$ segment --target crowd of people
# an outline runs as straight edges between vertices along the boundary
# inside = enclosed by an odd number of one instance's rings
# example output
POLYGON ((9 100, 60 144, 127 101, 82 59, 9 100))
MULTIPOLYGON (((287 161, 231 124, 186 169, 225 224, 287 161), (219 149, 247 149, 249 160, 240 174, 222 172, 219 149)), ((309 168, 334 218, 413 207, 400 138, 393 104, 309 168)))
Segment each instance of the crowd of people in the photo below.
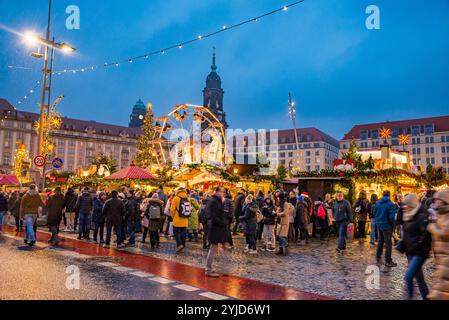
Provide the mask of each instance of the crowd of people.
POLYGON ((376 256, 379 264, 384 254, 385 267, 395 267, 396 263, 392 259, 393 246, 408 258, 408 267, 405 277, 408 298, 412 299, 414 295, 413 279, 416 279, 422 298, 449 299, 449 190, 437 192, 429 191, 421 197, 414 194, 392 196, 389 191, 384 191, 380 200, 374 193, 369 199, 363 190, 352 205, 341 192, 313 200, 307 192, 277 190, 269 193, 239 191, 235 196, 226 188, 218 187, 211 193, 179 188, 166 194, 162 186, 152 192, 146 193, 126 188, 108 193, 96 191, 88 187, 79 192, 69 188, 64 195, 60 187, 50 190, 44 200, 38 192, 36 186, 31 185, 26 193, 13 192, 9 194, 0 193, 0 233, 5 215, 8 211, 15 219, 17 233, 25 228, 24 242, 32 247, 36 241, 37 220, 40 213, 44 212, 51 235, 49 242, 58 246, 61 221, 65 227, 64 232, 76 233, 79 240, 92 240, 108 249, 115 234, 117 248, 136 246, 136 233, 142 233, 142 243, 146 243, 147 236, 152 250, 160 249, 160 235, 176 240, 176 254, 183 254, 189 241, 199 242, 201 236, 203 248, 207 251, 206 276, 211 277, 220 277, 212 266, 221 246, 225 255, 234 249, 233 238, 240 233, 244 234, 246 246, 243 251, 250 255, 256 255, 261 251, 272 252, 278 255, 287 255, 292 244, 307 245, 311 239, 316 238, 327 242, 332 235, 338 238, 336 250, 341 253, 345 252, 347 238, 357 238, 364 241, 368 235, 371 245, 377 245, 376 256), (421 269, 432 251, 435 257, 436 268, 434 284, 430 292, 421 269))

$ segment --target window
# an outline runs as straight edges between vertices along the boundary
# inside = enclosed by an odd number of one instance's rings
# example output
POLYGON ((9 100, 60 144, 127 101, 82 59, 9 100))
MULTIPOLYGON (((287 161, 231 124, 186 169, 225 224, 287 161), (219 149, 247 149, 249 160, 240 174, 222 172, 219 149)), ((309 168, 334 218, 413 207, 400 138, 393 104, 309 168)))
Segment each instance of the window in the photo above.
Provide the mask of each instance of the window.
POLYGON ((392 141, 392 145, 394 146, 398 146, 399 145, 399 141, 397 139, 393 139, 392 141))
POLYGON ((393 138, 397 138, 400 134, 400 129, 398 128, 393 128, 392 132, 392 136, 393 138))
POLYGON ((318 165, 316 166, 315 167, 315 171, 319 171, 320 170, 320 166, 318 165))
POLYGON ((417 154, 420 155, 421 153, 421 149, 419 148, 417 148, 417 154))
POLYGON ((426 147, 426 154, 429 154, 430 152, 430 151, 429 147, 426 147))
POLYGON ((364 130, 365 131, 361 131, 360 135, 360 139, 363 140, 367 140, 368 138, 368 131, 364 130))
POLYGON ((315 151, 315 156, 319 156, 320 154, 320 152, 319 151, 315 151))
POLYGON ((420 135, 420 126, 418 125, 416 126, 412 126, 411 129, 411 133, 413 136, 417 136, 420 135))
POLYGON ((306 151, 306 156, 309 157, 311 156, 311 152, 310 151, 306 151))
POLYGON ((444 156, 442 159, 442 163, 445 164, 446 164, 446 159, 444 156))
POLYGON ((412 154, 415 155, 416 155, 416 148, 413 148, 412 150, 412 154))
POLYGON ((434 125, 432 124, 426 124, 424 127, 424 131, 425 135, 432 135, 434 132, 434 125))
POLYGON ((306 164, 311 164, 311 159, 310 158, 306 158, 306 164))
POLYGON ((5 153, 3 156, 3 166, 10 166, 11 162, 11 155, 9 153, 5 153))
POLYGON ((279 156, 281 158, 285 158, 286 153, 282 152, 284 153, 280 153, 279 156))
POLYGON ((435 153, 435 151, 434 147, 431 147, 430 149, 430 153, 433 154, 435 153))
POLYGON ((311 171, 311 166, 306 166, 306 171, 311 171))
POLYGON ((314 143, 314 148, 320 148, 320 143, 314 143))
POLYGON ((285 145, 281 145, 279 149, 280 150, 286 150, 286 146, 285 145))
POLYGON ((417 144, 420 144, 421 143, 420 140, 421 142, 420 138, 417 138, 416 142, 417 140, 417 144))
POLYGON ((446 149, 443 145, 441 148, 441 152, 444 153, 446 152, 446 149))
POLYGON ((431 158, 431 164, 434 165, 435 165, 435 158, 431 158))
POLYGON ((293 152, 289 152, 288 155, 289 158, 292 158, 293 156, 293 152))
POLYGON ((374 139, 378 139, 379 137, 379 130, 377 129, 373 130, 371 130, 371 138, 374 139))
POLYGON ((293 145, 288 145, 287 148, 289 150, 293 150, 293 145))

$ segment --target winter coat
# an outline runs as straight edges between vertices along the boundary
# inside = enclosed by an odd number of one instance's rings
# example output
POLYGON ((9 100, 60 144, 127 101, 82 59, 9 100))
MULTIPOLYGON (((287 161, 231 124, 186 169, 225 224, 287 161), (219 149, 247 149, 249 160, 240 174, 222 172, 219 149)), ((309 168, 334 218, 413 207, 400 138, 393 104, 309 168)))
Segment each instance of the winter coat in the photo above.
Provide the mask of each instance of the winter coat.
POLYGON ((257 202, 254 201, 248 204, 245 204, 244 208, 244 215, 240 217, 239 218, 240 221, 244 221, 245 225, 244 229, 246 233, 251 234, 255 234, 257 229, 257 220, 256 213, 258 210, 258 206, 257 202))
POLYGON ((46 209, 47 207, 47 222, 49 226, 59 226, 60 223, 62 218, 65 201, 64 196, 61 194, 55 194, 52 196, 48 198, 46 209))
POLYGON ((289 216, 291 216, 291 212, 295 210, 293 206, 289 203, 285 202, 287 203, 284 203, 284 207, 282 208, 282 212, 278 213, 278 217, 280 218, 280 221, 278 225, 278 229, 276 234, 280 237, 288 238, 289 222, 289 216))
POLYGON ((354 207, 354 211, 357 215, 357 221, 367 221, 368 213, 367 207, 368 203, 369 202, 365 199, 358 199, 354 207))
POLYGON ((76 204, 78 199, 76 194, 75 194, 73 190, 68 190, 65 196, 65 204, 66 212, 76 212, 76 204))
POLYGON ((160 190, 157 192, 159 200, 163 201, 164 206, 167 202, 167 197, 163 191, 164 190, 160 190))
POLYGON ((262 208, 262 214, 264 217, 263 221, 264 225, 275 225, 276 216, 275 215, 275 209, 274 205, 273 205, 269 207, 266 205, 265 204, 262 208))
POLYGON ((328 226, 333 225, 334 218, 333 215, 333 201, 331 200, 329 201, 325 201, 323 205, 324 205, 324 209, 326 210, 327 216, 327 220, 328 226))
POLYGON ((239 194, 241 195, 238 195, 235 202, 234 211, 234 216, 237 221, 241 215, 242 216, 244 213, 243 211, 243 207, 245 203, 245 197, 243 194, 239 194))
POLYGON ((76 205, 77 211, 77 212, 87 214, 91 214, 93 210, 93 200, 94 200, 90 192, 88 191, 83 191, 81 195, 78 197, 76 205))
POLYGON ((188 229, 193 230, 197 230, 199 226, 199 221, 198 217, 199 209, 199 203, 193 198, 189 198, 189 201, 191 205, 191 215, 188 220, 188 229))
POLYGON ((135 196, 131 196, 128 200, 125 205, 126 214, 125 215, 125 219, 128 221, 138 221, 140 218, 140 211, 139 207, 140 207, 139 203, 136 197, 135 196))
POLYGON ((230 197, 226 196, 224 200, 223 205, 224 211, 227 218, 228 224, 229 225, 233 222, 234 218, 234 205, 232 200, 230 197))
POLYGON ((147 212, 146 210, 145 215, 149 221, 149 225, 148 227, 149 231, 156 231, 160 230, 162 222, 163 211, 164 203, 162 200, 158 199, 149 199, 148 203, 147 212), (149 211, 150 205, 155 205, 155 204, 159 206, 160 208, 161 218, 157 219, 149 219, 149 211))
POLYGON ((397 206, 397 211, 395 224, 399 226, 403 224, 403 212, 402 203, 399 203, 397 206))
POLYGON ((20 207, 21 197, 17 196, 15 197, 13 197, 10 199, 9 210, 13 216, 17 219, 19 218, 20 212, 20 207))
POLYGON ((93 206, 93 210, 92 221, 95 223, 102 224, 106 223, 105 222, 106 217, 103 214, 103 209, 104 203, 101 199, 97 198, 94 201, 93 206))
POLYGON ((425 258, 429 258, 429 253, 431 249, 431 238, 430 234, 427 230, 427 226, 429 222, 429 214, 422 205, 420 206, 411 220, 403 222, 403 241, 405 252, 406 254, 414 256, 420 256, 425 258))
POLYGON ((228 236, 227 232, 228 228, 228 220, 226 216, 224 211, 222 199, 216 195, 213 195, 207 203, 206 212, 207 219, 208 237, 209 242, 212 244, 226 243, 228 240, 228 236))
POLYGON ((185 189, 180 189, 173 198, 170 208, 171 216, 173 220, 173 227, 183 228, 187 228, 188 226, 188 222, 189 222, 188 218, 182 217, 179 216, 179 212, 181 201, 181 199, 187 199, 188 197, 185 189))
POLYGON ((204 199, 203 199, 200 206, 199 211, 199 215, 198 213, 199 218, 199 222, 204 226, 202 227, 206 227, 208 218, 207 215, 207 205, 209 201, 210 200, 204 199))
POLYGON ((302 229, 306 227, 307 223, 309 223, 308 220, 309 217, 307 213, 307 209, 305 209, 303 201, 298 201, 296 209, 296 213, 295 226, 302 229))
POLYGON ((342 201, 335 201, 333 205, 333 216, 336 222, 339 223, 345 222, 348 223, 353 221, 352 209, 350 204, 347 200, 343 199, 342 201))
POLYGON ((123 224, 124 219, 125 215, 125 207, 123 201, 117 198, 112 198, 108 200, 104 203, 103 210, 103 215, 106 219, 106 223, 111 225, 118 226, 122 226, 123 224))
POLYGON ((370 219, 374 219, 374 213, 375 203, 369 202, 367 206, 367 212, 370 219))
POLYGON ((23 219, 25 214, 33 214, 38 215, 39 209, 39 207, 44 208, 45 206, 44 202, 43 202, 41 197, 37 191, 33 190, 29 190, 22 198, 20 206, 20 210, 19 215, 20 215, 20 219, 23 219))
POLYGON ((386 231, 384 230, 392 229, 394 224, 395 218, 395 206, 392 202, 389 197, 384 197, 376 203, 374 210, 374 217, 376 221, 376 224, 381 231, 386 231))
POLYGON ((0 194, 0 212, 7 212, 8 210, 8 203, 7 198, 3 195, 5 194, 0 194))
POLYGON ((427 298, 434 300, 449 300, 449 210, 443 214, 439 213, 438 216, 437 222, 428 224, 428 230, 432 236, 433 251, 435 256, 435 267, 436 271, 433 275, 434 282, 430 293, 427 298))
POLYGON ((316 201, 315 204, 315 211, 317 215, 320 206, 322 206, 324 211, 325 211, 325 215, 324 219, 317 219, 318 225, 320 228, 324 228, 328 227, 328 214, 326 208, 327 204, 325 203, 320 201, 316 201))

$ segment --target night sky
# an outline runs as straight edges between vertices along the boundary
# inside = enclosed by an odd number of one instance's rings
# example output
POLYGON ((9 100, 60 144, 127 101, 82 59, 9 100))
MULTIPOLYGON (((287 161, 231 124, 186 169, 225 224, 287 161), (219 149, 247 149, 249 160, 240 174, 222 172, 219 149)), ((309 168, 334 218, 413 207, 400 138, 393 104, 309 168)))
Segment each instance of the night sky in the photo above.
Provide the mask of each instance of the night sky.
MULTIPOLYGON (((240 28, 148 60, 92 72, 54 76, 53 101, 60 93, 66 96, 58 108, 63 116, 126 125, 133 105, 140 98, 153 104, 157 115, 165 115, 175 104, 188 103, 202 104, 202 92, 211 63, 212 48, 216 47, 218 72, 222 79, 225 95, 224 106, 230 126, 234 128, 290 128, 287 105, 289 90, 298 104, 298 127, 316 127, 340 139, 354 124, 449 114, 449 0, 420 1, 384 0, 306 0, 303 4, 240 28), (370 4, 379 5, 381 12, 381 30, 367 30, 365 26, 366 8, 370 4)), ((212 1, 162 0, 97 1, 85 0, 54 0, 52 27, 56 40, 68 42, 78 49, 75 55, 57 54, 55 69, 89 66, 117 60, 159 49, 197 36, 283 6, 289 0, 216 0, 212 1), (73 3, 81 9, 81 30, 65 29, 65 8, 73 3)), ((47 13, 47 0, 0 0, 0 98, 5 98, 15 105, 41 78, 42 62, 30 56, 32 48, 25 46, 19 36, 5 30, 5 26, 16 31, 35 30, 44 35, 47 13), (27 67, 33 70, 7 69, 8 65, 27 67)), ((38 112, 39 93, 37 93, 18 108, 38 112)))

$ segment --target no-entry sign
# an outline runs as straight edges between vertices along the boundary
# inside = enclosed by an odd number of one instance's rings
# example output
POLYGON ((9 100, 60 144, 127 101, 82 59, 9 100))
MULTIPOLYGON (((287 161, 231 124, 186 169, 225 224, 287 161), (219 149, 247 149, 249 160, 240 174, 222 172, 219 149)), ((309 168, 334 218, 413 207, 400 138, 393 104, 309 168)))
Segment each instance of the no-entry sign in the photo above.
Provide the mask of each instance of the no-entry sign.
POLYGON ((44 167, 46 163, 45 157, 41 155, 36 155, 38 156, 35 156, 33 160, 34 164, 38 167, 44 167))
POLYGON ((52 166, 56 169, 58 169, 62 168, 63 164, 63 160, 60 158, 54 158, 52 162, 52 166))

